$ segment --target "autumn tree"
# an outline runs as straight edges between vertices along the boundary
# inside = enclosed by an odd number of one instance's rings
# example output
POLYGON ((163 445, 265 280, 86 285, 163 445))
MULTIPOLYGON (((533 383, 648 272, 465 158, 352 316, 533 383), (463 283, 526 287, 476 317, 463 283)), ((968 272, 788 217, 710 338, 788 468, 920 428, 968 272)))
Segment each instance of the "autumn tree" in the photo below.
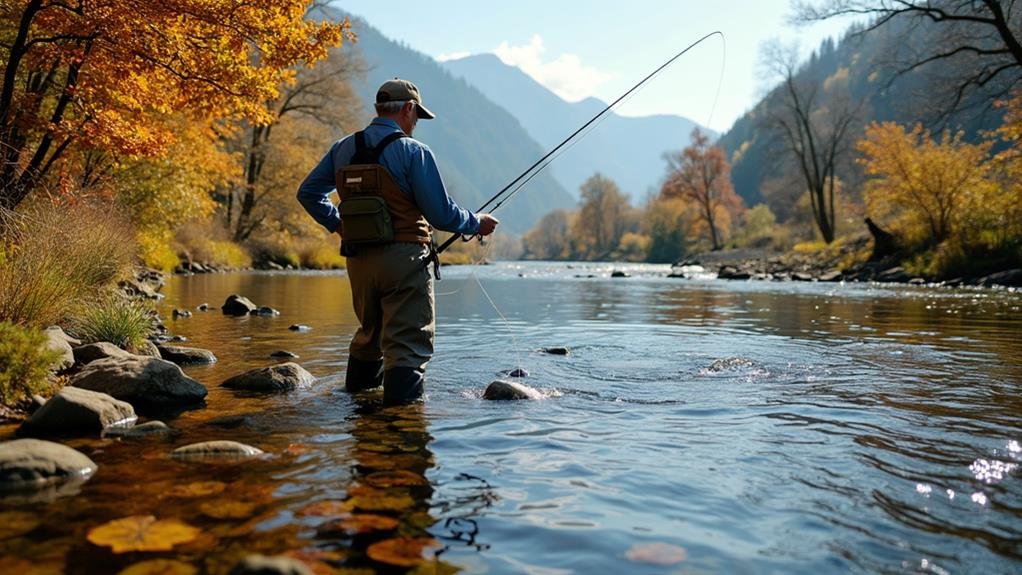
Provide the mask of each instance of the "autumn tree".
POLYGON ((571 227, 571 236, 576 244, 574 253, 586 260, 601 260, 610 257, 619 244, 622 236, 628 230, 632 209, 627 198, 613 181, 598 173, 585 181, 580 188, 581 195, 578 213, 571 227))
POLYGON ((918 43, 924 48, 918 50, 910 49, 907 43, 894 53, 895 78, 917 70, 924 71, 935 80, 932 84, 936 90, 948 91, 945 112, 951 112, 973 94, 978 95, 977 101, 989 103, 1007 96, 1022 80, 1022 6, 1013 1, 993 0, 798 0, 793 3, 798 19, 809 22, 844 16, 863 16, 871 19, 861 30, 861 34, 894 23, 901 23, 914 34, 926 34, 926 41, 918 43))
POLYGON ((666 178, 661 189, 661 197, 682 199, 695 205, 702 221, 709 233, 712 249, 719 250, 723 245, 724 237, 729 233, 732 219, 743 210, 743 202, 735 192, 730 177, 730 168, 722 147, 711 145, 707 135, 696 128, 691 133, 691 144, 680 152, 664 154, 668 166, 666 178))
POLYGON ((782 83, 777 89, 781 95, 780 102, 767 111, 765 120, 793 163, 809 196, 814 222, 826 244, 834 241, 836 229, 835 193, 837 186, 837 171, 841 163, 846 161, 851 145, 852 131, 858 124, 862 103, 856 103, 849 95, 847 73, 836 75, 823 82, 799 76, 796 47, 787 47, 775 43, 767 45, 765 52, 766 65, 782 83))
POLYGON ((273 120, 265 102, 277 100, 280 87, 294 78, 297 63, 319 61, 349 33, 349 23, 319 23, 305 18, 309 0, 164 0, 156 3, 125 0, 14 0, 0 4, 0 59, 5 65, 0 87, 0 208, 13 209, 44 181, 71 150, 125 157, 158 157, 168 152, 174 139, 169 120, 178 113, 201 119, 244 118, 260 124, 273 120))
POLYGON ((963 134, 945 131, 937 141, 919 124, 907 131, 898 124, 887 122, 869 126, 858 147, 864 156, 860 161, 870 179, 866 183, 865 198, 868 210, 875 217, 885 219, 889 226, 911 242, 930 247, 970 231, 962 228, 971 220, 978 221, 981 214, 990 210, 988 202, 997 195, 997 189, 990 176, 989 152, 991 143, 970 144, 962 140, 963 134))
POLYGON ((570 236, 571 224, 573 214, 567 210, 560 209, 550 212, 543 216, 536 225, 523 236, 522 243, 525 251, 524 256, 529 259, 552 260, 567 259, 573 256, 570 236))

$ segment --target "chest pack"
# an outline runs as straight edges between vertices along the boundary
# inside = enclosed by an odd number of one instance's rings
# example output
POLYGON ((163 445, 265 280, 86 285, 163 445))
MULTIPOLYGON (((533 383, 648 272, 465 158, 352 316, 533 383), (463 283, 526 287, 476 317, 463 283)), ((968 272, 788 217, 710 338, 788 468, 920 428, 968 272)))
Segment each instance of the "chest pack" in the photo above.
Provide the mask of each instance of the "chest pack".
POLYGON ((385 137, 374 147, 370 148, 366 145, 364 131, 354 134, 355 142, 355 152, 349 165, 339 170, 335 176, 337 190, 340 197, 338 208, 341 221, 341 234, 344 243, 355 246, 395 241, 395 228, 391 210, 386 198, 395 198, 403 192, 386 169, 379 164, 379 157, 386 147, 395 141, 408 136, 402 132, 395 132, 385 137))

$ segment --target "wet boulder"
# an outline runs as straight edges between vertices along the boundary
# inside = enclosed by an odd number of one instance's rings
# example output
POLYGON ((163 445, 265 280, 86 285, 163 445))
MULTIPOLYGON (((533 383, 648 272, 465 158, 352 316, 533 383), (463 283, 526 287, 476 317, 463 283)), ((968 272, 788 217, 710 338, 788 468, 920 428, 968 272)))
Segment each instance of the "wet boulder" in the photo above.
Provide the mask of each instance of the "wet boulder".
POLYGON ((206 387, 184 374, 178 366, 173 363, 160 359, 140 356, 133 356, 125 358, 107 358, 94 361, 87 365, 71 381, 70 385, 80 388, 102 392, 132 404, 136 409, 140 407, 177 407, 200 403, 207 395, 206 387))
POLYGON ((520 367, 509 370, 504 370, 503 374, 509 377, 518 378, 522 378, 527 377, 530 375, 528 371, 523 368, 520 367))
POLYGON ((188 318, 192 317, 192 312, 188 310, 182 309, 174 309, 172 312, 173 319, 188 318))
POLYGON ((248 313, 251 315, 265 317, 275 317, 280 315, 279 311, 271 307, 266 306, 262 306, 248 313))
POLYGON ((837 282, 843 280, 843 273, 839 270, 833 269, 821 274, 818 278, 820 282, 837 282))
POLYGON ((619 270, 614 270, 611 274, 610 278, 627 278, 632 277, 627 272, 619 270))
POLYGON ((209 304, 207 303, 202 303, 195 308, 199 311, 205 312, 209 310, 209 304))
POLYGON ((488 385, 484 393, 483 398, 489 400, 536 400, 544 398, 542 393, 533 388, 517 382, 501 380, 495 380, 488 385))
POLYGON ((0 491, 18 491, 43 488, 63 483, 78 483, 86 480, 96 472, 97 466, 91 459, 76 450, 57 443, 34 439, 18 439, 0 443, 0 491))
POLYGON ((300 357, 299 355, 289 351, 283 350, 277 350, 268 355, 270 358, 279 359, 296 359, 300 357))
POLYGON ((260 392, 282 392, 310 387, 316 380, 314 376, 296 363, 291 362, 251 370, 227 379, 220 385, 230 389, 260 392))
POLYGON ((61 371, 69 368, 74 365, 75 359, 72 347, 72 342, 81 343, 69 336, 59 327, 55 326, 51 326, 44 331, 47 338, 47 348, 60 354, 58 358, 50 368, 56 371, 61 371))
POLYGON ((550 347, 542 349, 543 353, 554 355, 569 355, 569 350, 564 347, 550 347))
POLYGON ((134 355, 109 342, 97 342, 76 347, 73 351, 74 355, 75 363, 79 365, 85 365, 100 359, 115 358, 128 358, 134 355))
POLYGON ((232 294, 226 298, 225 303, 220 307, 224 315, 243 316, 249 314, 259 308, 252 301, 245 297, 237 294, 232 294))
POLYGON ((292 331, 301 332, 306 332, 311 331, 312 328, 306 325, 302 324, 292 324, 288 329, 292 331))
POLYGON ((138 419, 133 408, 129 403, 115 399, 107 394, 73 387, 64 387, 58 393, 43 404, 18 430, 18 435, 35 436, 61 434, 101 432, 104 428, 114 426, 130 426, 138 419))
POLYGON ((216 356, 209 350, 179 346, 165 345, 159 345, 158 348, 160 355, 164 360, 170 361, 178 365, 205 364, 210 364, 218 362, 216 356))
POLYGON ((263 451, 255 447, 229 440, 218 440, 191 444, 174 449, 171 453, 171 457, 178 459, 243 459, 263 455, 263 451))
POLYGON ((977 283, 984 286, 990 286, 997 285, 1011 287, 1017 287, 1022 286, 1022 269, 1011 269, 986 276, 980 279, 977 283))

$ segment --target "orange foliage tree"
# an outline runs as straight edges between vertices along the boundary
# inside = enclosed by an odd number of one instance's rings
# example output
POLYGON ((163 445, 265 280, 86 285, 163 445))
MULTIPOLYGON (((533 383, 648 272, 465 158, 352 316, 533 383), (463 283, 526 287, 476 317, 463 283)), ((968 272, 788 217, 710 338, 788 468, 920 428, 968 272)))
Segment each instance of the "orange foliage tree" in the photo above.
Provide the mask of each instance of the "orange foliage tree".
POLYGON ((295 64, 319 61, 350 32, 349 23, 313 22, 306 17, 311 0, 162 0, 156 3, 133 0, 13 0, 0 4, 0 60, 5 65, 0 86, 0 208, 13 209, 49 175, 70 149, 99 151, 127 157, 159 157, 169 150, 174 136, 168 120, 181 112, 198 118, 271 120, 265 101, 277 99, 279 87, 293 78, 295 64))
POLYGON ((744 210, 743 202, 734 190, 730 175, 730 168, 722 147, 709 145, 709 137, 696 128, 691 134, 691 144, 680 152, 664 154, 668 165, 666 179, 661 189, 661 197, 667 199, 676 198, 695 205, 698 210, 700 220, 708 230, 713 250, 721 249, 725 237, 730 231, 732 220, 744 210))
POLYGON ((972 144, 962 141, 962 133, 945 132, 938 142, 918 124, 909 131, 894 122, 872 123, 857 147, 865 156, 859 160, 870 180, 866 183, 864 196, 869 213, 888 220, 889 225, 911 242, 934 245, 967 232, 966 226, 970 218, 982 228, 977 216, 991 211, 988 204, 998 196, 998 189, 990 174, 989 152, 992 142, 972 144))

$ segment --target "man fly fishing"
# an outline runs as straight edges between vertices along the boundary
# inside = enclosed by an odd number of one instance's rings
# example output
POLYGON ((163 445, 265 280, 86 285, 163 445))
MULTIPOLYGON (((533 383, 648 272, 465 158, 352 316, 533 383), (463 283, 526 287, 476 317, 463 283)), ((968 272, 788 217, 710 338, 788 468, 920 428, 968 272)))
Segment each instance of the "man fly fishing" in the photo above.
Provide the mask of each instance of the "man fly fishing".
POLYGON ((360 325, 350 344, 345 387, 351 393, 383 386, 385 401, 395 403, 414 401, 422 396, 424 389, 424 370, 433 353, 433 340, 435 331, 433 281, 427 265, 437 257, 432 244, 431 227, 457 234, 486 236, 492 233, 499 221, 487 213, 473 213, 461 208, 448 194, 430 148, 411 137, 419 119, 434 119, 434 114, 424 107, 419 90, 412 82, 396 79, 385 82, 376 93, 375 108, 377 116, 365 129, 337 141, 301 184, 296 198, 319 225, 341 236, 341 252, 346 258, 354 310, 360 325), (341 199, 336 207, 328 197, 335 189, 341 199))

